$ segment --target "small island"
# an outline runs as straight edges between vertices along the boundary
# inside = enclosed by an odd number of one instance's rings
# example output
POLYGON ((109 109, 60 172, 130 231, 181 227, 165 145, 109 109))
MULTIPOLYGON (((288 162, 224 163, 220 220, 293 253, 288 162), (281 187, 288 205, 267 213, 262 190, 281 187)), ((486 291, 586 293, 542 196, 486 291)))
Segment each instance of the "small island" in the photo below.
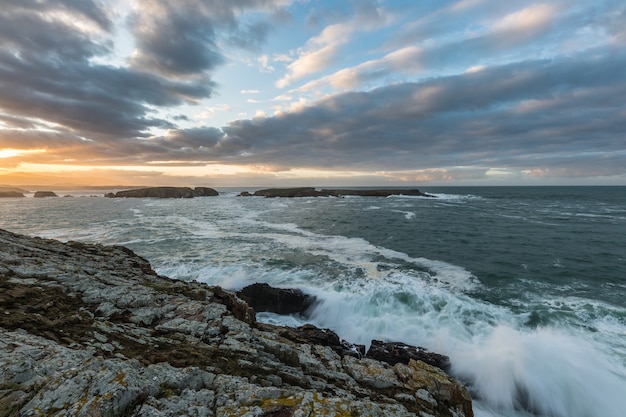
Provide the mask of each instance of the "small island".
POLYGON ((144 188, 126 190, 113 193, 106 194, 105 197, 112 198, 191 198, 198 197, 219 196, 218 192, 212 188, 206 187, 197 187, 193 189, 189 187, 150 187, 144 188))
POLYGON ((58 197, 58 196, 55 192, 51 191, 36 191, 33 197, 36 198, 43 198, 54 197, 58 197))
POLYGON ((324 189, 318 190, 314 187, 298 187, 296 188, 273 188, 258 190, 253 193, 243 192, 238 195, 243 196, 262 196, 267 198, 288 197, 335 197, 354 196, 377 197, 388 197, 394 195, 416 196, 436 198, 435 196, 422 192, 417 189, 324 189))

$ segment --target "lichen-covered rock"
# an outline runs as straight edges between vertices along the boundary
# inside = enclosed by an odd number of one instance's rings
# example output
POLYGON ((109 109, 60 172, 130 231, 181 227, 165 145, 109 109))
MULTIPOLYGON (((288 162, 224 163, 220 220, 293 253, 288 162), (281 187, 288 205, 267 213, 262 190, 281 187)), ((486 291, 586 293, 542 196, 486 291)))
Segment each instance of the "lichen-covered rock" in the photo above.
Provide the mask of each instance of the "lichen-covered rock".
POLYGON ((0 335, 0 416, 167 416, 182 415, 203 417, 242 416, 276 417, 319 416, 399 416, 472 417, 471 400, 464 387, 440 369, 416 360, 392 365, 372 359, 360 359, 337 351, 338 337, 321 329, 307 328, 308 339, 288 329, 256 322, 254 312, 247 304, 228 291, 196 282, 181 282, 157 275, 146 260, 123 247, 57 241, 26 237, 0 230, 0 335))

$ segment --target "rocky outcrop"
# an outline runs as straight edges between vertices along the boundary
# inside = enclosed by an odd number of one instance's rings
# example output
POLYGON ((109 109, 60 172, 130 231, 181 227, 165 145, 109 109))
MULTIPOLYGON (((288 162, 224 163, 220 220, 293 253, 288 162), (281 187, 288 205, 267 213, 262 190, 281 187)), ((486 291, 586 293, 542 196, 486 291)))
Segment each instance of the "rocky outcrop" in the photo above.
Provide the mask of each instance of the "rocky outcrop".
POLYGON ((298 188, 276 188, 264 189, 256 191, 252 194, 246 191, 239 194, 241 196, 261 196, 270 198, 283 197, 331 197, 358 196, 381 197, 387 197, 393 195, 403 195, 429 197, 435 197, 435 196, 424 193, 417 189, 326 189, 318 190, 313 187, 300 187, 298 188))
POLYGON ((388 197, 392 195, 401 195, 414 196, 431 197, 435 198, 435 196, 424 193, 417 189, 359 189, 355 190, 337 189, 331 189, 327 190, 323 189, 320 192, 335 196, 359 196, 382 197, 388 197))
POLYGON ((0 191, 0 198, 21 198, 25 197, 23 193, 16 191, 0 191))
POLYGON ((121 191, 114 193, 109 193, 105 195, 105 197, 114 198, 192 198, 197 197, 216 196, 220 194, 217 191, 211 188, 205 187, 197 187, 193 189, 188 187, 151 187, 147 188, 135 189, 121 191))
POLYGON ((124 247, 57 241, 27 237, 0 230, 0 410, 1 416, 169 416, 180 415, 213 417, 234 416, 266 417, 327 416, 469 417, 473 415, 470 396, 463 386, 439 368, 412 358, 394 365, 376 360, 338 353, 333 347, 339 338, 310 325, 300 330, 257 323, 254 311, 233 293, 196 282, 181 282, 157 275, 146 260, 124 247))
POLYGON ((409 364, 411 360, 421 361, 446 371, 450 370, 450 362, 447 356, 427 351, 423 348, 413 346, 398 342, 385 342, 377 340, 372 340, 369 350, 367 352, 366 357, 387 363, 394 366, 398 363, 409 364))
POLYGON ((287 289, 275 288, 265 283, 255 283, 244 288, 237 292, 237 296, 246 302, 257 312, 272 312, 278 314, 299 314, 304 315, 309 308, 315 303, 315 297, 304 293, 298 289, 287 289))
POLYGON ((57 197, 58 197, 58 195, 52 191, 36 191, 33 197, 36 198, 57 197))

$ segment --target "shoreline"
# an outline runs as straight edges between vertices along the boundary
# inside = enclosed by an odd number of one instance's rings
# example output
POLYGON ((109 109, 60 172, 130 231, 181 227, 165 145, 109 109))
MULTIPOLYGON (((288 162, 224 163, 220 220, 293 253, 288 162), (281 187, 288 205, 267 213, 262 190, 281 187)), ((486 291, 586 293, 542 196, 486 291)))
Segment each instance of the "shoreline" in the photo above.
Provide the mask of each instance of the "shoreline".
POLYGON ((184 282, 157 275, 148 262, 125 247, 60 241, 17 235, 0 229, 0 283, 3 287, 1 302, 5 313, 0 320, 3 399, 14 405, 9 416, 39 411, 47 415, 131 415, 144 416, 193 409, 217 416, 250 414, 256 416, 291 415, 334 411, 340 415, 415 416, 425 413, 438 417, 473 416, 471 399, 466 388, 439 368, 411 358, 395 364, 338 353, 331 346, 310 342, 331 335, 330 331, 314 328, 314 339, 307 339, 295 329, 256 323, 255 310, 231 292, 196 282, 184 282))

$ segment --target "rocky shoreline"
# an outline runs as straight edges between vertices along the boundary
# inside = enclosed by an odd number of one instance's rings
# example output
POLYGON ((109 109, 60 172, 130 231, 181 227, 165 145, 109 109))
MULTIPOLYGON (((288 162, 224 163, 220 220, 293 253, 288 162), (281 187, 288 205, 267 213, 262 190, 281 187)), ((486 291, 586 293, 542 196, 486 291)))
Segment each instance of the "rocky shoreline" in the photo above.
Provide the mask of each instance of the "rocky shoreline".
POLYGON ((405 345, 375 341, 365 356, 364 349, 339 339, 332 331, 308 325, 297 329, 258 323, 254 310, 234 293, 199 283, 173 280, 155 273, 148 262, 125 247, 57 241, 23 236, 0 230, 0 353, 0 416, 236 416, 261 417, 334 416, 470 417, 474 414, 467 388, 446 373, 446 357, 405 345))

